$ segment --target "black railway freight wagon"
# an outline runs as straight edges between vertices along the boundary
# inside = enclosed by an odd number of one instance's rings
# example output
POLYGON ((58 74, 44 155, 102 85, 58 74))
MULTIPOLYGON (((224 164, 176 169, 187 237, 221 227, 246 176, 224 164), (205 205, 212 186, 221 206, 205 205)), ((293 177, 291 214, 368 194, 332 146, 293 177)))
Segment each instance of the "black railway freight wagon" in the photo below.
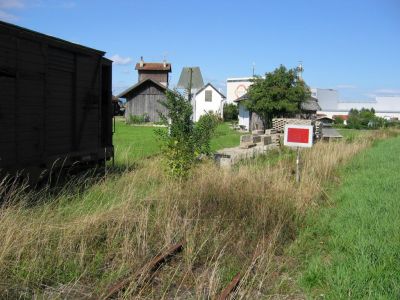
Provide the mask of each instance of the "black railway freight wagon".
POLYGON ((23 170, 35 176, 43 170, 55 167, 66 166, 79 162, 89 163, 104 161, 113 157, 112 131, 112 97, 111 84, 112 62, 104 57, 104 52, 68 42, 6 23, 0 21, 0 169, 2 174, 7 173, 14 174, 18 171, 23 170))

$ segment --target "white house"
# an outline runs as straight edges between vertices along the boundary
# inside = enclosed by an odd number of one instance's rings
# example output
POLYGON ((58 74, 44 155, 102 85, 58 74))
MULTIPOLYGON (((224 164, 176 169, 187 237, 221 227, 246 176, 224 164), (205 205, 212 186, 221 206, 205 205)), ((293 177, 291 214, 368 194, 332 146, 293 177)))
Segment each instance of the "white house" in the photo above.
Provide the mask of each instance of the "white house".
POLYGON ((240 97, 234 100, 235 103, 237 103, 239 111, 238 118, 238 123, 239 127, 245 130, 249 130, 250 128, 250 120, 251 122, 250 112, 246 107, 244 104, 244 101, 248 99, 248 98, 247 94, 245 94, 240 97))
POLYGON ((226 97, 217 89, 210 83, 208 83, 205 85, 195 93, 192 100, 193 112, 193 121, 197 122, 201 116, 207 113, 214 113, 219 114, 222 118, 223 114, 223 107, 224 101, 226 97))

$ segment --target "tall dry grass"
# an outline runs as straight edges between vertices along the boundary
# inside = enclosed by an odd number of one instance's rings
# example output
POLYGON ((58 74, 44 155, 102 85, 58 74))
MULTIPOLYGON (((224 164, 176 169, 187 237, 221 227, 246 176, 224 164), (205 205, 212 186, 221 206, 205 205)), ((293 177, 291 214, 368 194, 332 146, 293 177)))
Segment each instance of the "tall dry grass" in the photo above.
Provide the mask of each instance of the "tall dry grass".
POLYGON ((389 133, 370 133, 367 137, 335 143, 319 143, 309 150, 302 151, 302 179, 300 185, 294 182, 294 157, 279 160, 274 164, 251 162, 245 163, 231 170, 220 169, 210 162, 201 163, 186 182, 178 182, 165 176, 158 159, 149 160, 138 169, 119 175, 112 175, 99 181, 82 183, 82 178, 72 179, 65 188, 55 194, 47 190, 29 192, 17 185, 3 183, 0 187, 1 196, 7 201, 0 210, 0 297, 16 297, 71 298, 89 298, 103 294, 109 285, 137 270, 164 248, 173 243, 182 240, 186 242, 183 253, 159 270, 152 282, 144 282, 132 277, 131 284, 120 297, 128 299, 177 298, 214 298, 239 270, 244 276, 236 293, 237 298, 260 298, 270 294, 277 273, 275 260, 283 251, 286 245, 295 238, 299 222, 307 209, 317 204, 328 181, 335 180, 337 168, 377 139, 386 137, 389 133))

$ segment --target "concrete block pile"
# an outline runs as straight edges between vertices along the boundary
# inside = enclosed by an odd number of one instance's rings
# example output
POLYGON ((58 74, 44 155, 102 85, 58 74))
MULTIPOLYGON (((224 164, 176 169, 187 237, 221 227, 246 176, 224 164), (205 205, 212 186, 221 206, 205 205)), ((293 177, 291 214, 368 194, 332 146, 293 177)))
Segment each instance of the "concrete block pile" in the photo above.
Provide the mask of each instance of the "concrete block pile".
POLYGON ((240 143, 240 148, 245 149, 246 149, 257 146, 258 145, 273 145, 279 147, 280 145, 281 134, 275 133, 277 132, 273 129, 270 129, 266 130, 258 130, 252 131, 252 134, 245 135, 241 136, 240 143))
POLYGON ((233 165, 239 161, 243 159, 252 158, 260 154, 264 153, 281 145, 281 139, 284 135, 277 133, 275 129, 269 129, 267 130, 255 130, 250 134, 243 135, 240 139, 240 146, 238 147, 223 149, 218 151, 215 156, 215 160, 220 166, 225 168, 229 168, 233 165))
POLYGON ((297 125, 312 125, 312 121, 308 119, 299 119, 279 118, 274 118, 272 121, 272 126, 274 130, 276 130, 277 133, 283 133, 286 124, 297 125))

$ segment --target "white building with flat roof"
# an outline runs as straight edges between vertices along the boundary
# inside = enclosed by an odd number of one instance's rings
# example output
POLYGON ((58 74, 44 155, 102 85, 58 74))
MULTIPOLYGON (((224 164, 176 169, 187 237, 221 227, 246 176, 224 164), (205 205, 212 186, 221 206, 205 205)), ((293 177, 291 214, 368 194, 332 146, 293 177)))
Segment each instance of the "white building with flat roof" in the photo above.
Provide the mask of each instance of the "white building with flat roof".
POLYGON ((387 119, 396 118, 400 119, 400 96, 377 96, 375 99, 358 101, 350 101, 340 100, 338 91, 333 89, 311 88, 312 96, 316 98, 322 110, 317 112, 331 118, 337 115, 347 115, 351 109, 361 110, 363 108, 369 109, 373 108, 376 115, 387 119))
POLYGON ((242 77, 240 78, 228 78, 226 82, 227 84, 227 88, 226 103, 230 104, 231 103, 236 103, 233 101, 241 97, 247 93, 249 87, 252 83, 252 81, 253 77, 242 77))

